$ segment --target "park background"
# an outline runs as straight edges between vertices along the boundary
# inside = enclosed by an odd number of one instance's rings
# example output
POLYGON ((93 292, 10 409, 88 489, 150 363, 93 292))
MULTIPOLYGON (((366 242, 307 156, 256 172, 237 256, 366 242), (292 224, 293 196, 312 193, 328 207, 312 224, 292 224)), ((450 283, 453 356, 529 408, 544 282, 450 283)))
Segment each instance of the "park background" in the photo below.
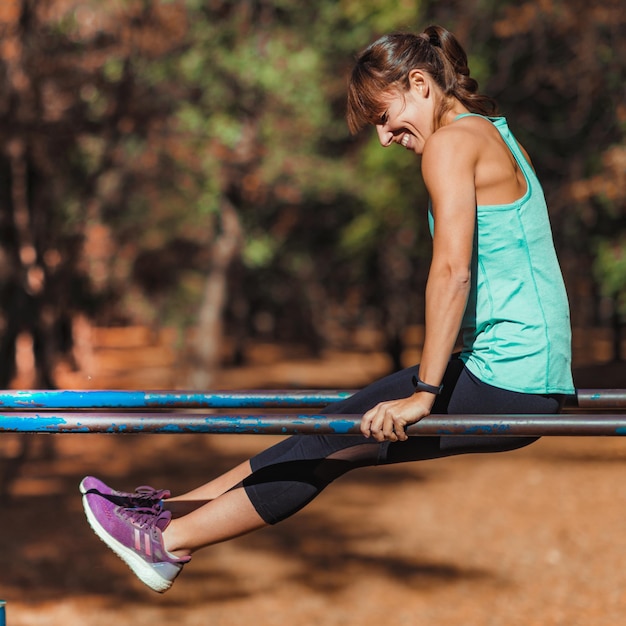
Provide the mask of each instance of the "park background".
MULTIPOLYGON (((625 387, 626 222, 626 14, 621 0, 580 1, 419 0, 4 0, 0 1, 0 384, 4 388, 145 389, 354 388, 419 359, 423 329, 423 293, 430 251, 419 162, 403 150, 381 150, 372 131, 351 138, 344 122, 346 77, 356 53, 381 33, 440 23, 458 34, 482 90, 496 98, 520 142, 528 149, 545 188, 556 243, 573 310, 575 376, 577 387, 625 387)), ((182 491, 267 446, 266 437, 106 436, 36 437, 4 435, 0 440, 0 597, 8 601, 8 624, 320 624, 420 624, 618 626, 626 609, 624 445, 618 440, 543 440, 529 449, 498 457, 474 458, 356 473, 342 480, 299 516, 280 526, 198 554, 171 592, 162 598, 144 589, 87 529, 76 486, 87 472, 103 475, 125 490, 146 482, 182 491)))

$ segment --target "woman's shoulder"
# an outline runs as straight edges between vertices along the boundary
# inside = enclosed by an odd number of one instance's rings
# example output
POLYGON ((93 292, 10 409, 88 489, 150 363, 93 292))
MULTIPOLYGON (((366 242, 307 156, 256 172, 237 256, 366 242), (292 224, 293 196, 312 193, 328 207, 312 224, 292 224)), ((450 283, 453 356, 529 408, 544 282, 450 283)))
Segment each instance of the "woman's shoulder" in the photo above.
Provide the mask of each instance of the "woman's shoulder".
POLYGON ((440 140, 444 138, 451 141, 478 141, 492 137, 499 136, 499 132, 496 127, 496 123, 501 119, 505 118, 489 118, 477 115, 470 114, 468 115, 458 116, 453 122, 440 128, 433 136, 439 133, 440 140))
POLYGON ((532 168, 532 162, 526 150, 513 135, 508 126, 507 119, 501 116, 495 117, 488 117, 471 114, 458 119, 453 123, 444 128, 460 131, 465 131, 467 135, 472 135, 472 140, 476 148, 482 152, 492 149, 498 152, 504 151, 508 154, 507 142, 505 142, 503 135, 509 137, 517 146, 532 168))
POLYGON ((467 116, 459 119, 438 129, 429 137, 424 146, 423 159, 427 161, 433 159, 437 161, 450 159, 458 162, 467 159, 474 160, 479 152, 486 137, 489 133, 488 126, 492 126, 488 119, 472 116, 467 116))

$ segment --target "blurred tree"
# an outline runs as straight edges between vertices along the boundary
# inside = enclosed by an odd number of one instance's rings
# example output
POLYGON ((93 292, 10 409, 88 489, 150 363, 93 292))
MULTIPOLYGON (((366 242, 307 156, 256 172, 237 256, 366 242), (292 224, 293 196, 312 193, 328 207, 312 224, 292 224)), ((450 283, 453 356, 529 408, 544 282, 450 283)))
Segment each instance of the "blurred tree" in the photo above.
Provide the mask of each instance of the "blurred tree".
POLYGON ((10 378, 16 333, 24 330, 32 334, 35 346, 38 386, 53 387, 52 368, 55 355, 69 347, 71 318, 80 309, 101 318, 116 319, 116 268, 108 265, 115 257, 114 246, 126 243, 117 229, 114 242, 106 223, 114 225, 133 205, 125 192, 137 183, 145 191, 143 166, 152 156, 145 148, 154 130, 171 111, 168 104, 137 79, 136 65, 141 59, 166 54, 175 49, 186 26, 185 13, 171 3, 107 5, 95 2, 45 3, 17 0, 2 4, 0 16, 2 78, 0 141, 4 147, 2 167, 7 190, 3 204, 2 249, 6 262, 2 285, 4 324, 0 349, 0 383, 6 386, 10 378))
MULTIPOLYGON (((351 53, 374 31, 411 18, 415 11, 412 1, 400 4, 392 18, 383 1, 333 3, 304 7, 299 2, 223 2, 169 1, 102 3, 92 0, 46 3, 18 0, 3 5, 2 78, 5 84, 0 139, 4 147, 6 188, 3 251, 5 255, 3 364, 12 364, 16 334, 25 328, 35 339, 40 386, 52 386, 53 356, 59 353, 58 337, 70 337, 71 317, 85 309, 102 325, 132 321, 194 323, 197 328, 191 356, 196 370, 195 386, 206 386, 218 358, 223 309, 229 305, 230 319, 257 331, 272 329, 273 338, 306 340, 317 348, 347 314, 346 291, 360 292, 359 300, 383 311, 389 301, 394 338, 406 317, 407 269, 395 240, 407 226, 398 214, 413 210, 413 190, 387 214, 376 183, 366 185, 358 175, 360 141, 349 140, 343 119, 345 75, 351 53), (371 224, 393 244, 382 247, 357 226, 371 210, 371 224), (365 286, 358 282, 373 263, 378 269, 365 286)), ((379 160, 368 167, 371 178, 398 178, 393 166, 379 160)), ((362 317, 359 305, 348 316, 362 317)), ((5 385, 11 376, 10 366, 4 374, 5 385)))
MULTIPOLYGON (((274 339, 305 341, 314 351, 340 335, 349 317, 362 322, 364 307, 386 312, 388 334, 398 365, 401 349, 396 345, 412 311, 411 282, 404 251, 414 243, 406 236, 408 225, 414 225, 416 187, 397 184, 397 190, 385 200, 375 179, 387 178, 386 190, 405 179, 411 165, 407 162, 373 160, 363 173, 359 147, 363 142, 349 139, 344 121, 345 81, 351 55, 377 27, 388 28, 393 22, 384 2, 325 2, 310 6, 291 0, 279 2, 240 2, 186 3, 192 14, 188 50, 168 64, 166 71, 188 94, 180 104, 172 131, 189 146, 176 165, 197 185, 190 187, 190 205, 215 216, 223 215, 228 206, 233 233, 244 232, 240 259, 236 259, 237 246, 231 247, 229 317, 231 335, 244 338, 249 332, 268 333, 274 339), (363 305, 350 313, 345 292, 356 290, 363 305), (366 223, 377 230, 378 241, 357 225, 366 223), (373 264, 378 268, 374 274, 366 270, 373 264)), ((223 297, 217 298, 210 284, 224 284, 222 273, 213 271, 208 276, 191 358, 197 363, 194 386, 206 386, 218 355, 216 348, 221 334, 215 325, 223 297)), ((415 3, 404 2, 395 13, 396 24, 415 18, 415 3)))

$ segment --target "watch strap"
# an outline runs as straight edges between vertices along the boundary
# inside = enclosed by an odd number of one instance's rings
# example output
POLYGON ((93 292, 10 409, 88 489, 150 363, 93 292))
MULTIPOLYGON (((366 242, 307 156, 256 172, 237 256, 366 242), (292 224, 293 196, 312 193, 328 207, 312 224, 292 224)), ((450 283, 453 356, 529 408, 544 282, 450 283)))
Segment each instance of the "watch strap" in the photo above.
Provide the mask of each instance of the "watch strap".
POLYGON ((443 387, 443 385, 436 386, 430 385, 421 380, 417 375, 414 375, 412 379, 413 384, 416 392, 422 391, 437 395, 441 394, 443 387))

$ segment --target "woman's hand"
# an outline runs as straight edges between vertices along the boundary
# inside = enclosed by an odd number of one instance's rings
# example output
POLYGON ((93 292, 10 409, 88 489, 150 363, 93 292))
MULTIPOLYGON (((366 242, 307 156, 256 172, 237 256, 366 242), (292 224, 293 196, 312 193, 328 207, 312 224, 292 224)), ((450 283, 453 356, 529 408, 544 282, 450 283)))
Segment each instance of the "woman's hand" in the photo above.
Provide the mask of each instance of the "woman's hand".
POLYGON ((405 427, 429 415, 435 396, 425 392, 420 392, 403 399, 382 402, 363 415, 361 423, 361 432, 366 437, 372 437, 378 441, 404 441, 409 438, 405 432, 405 427))

